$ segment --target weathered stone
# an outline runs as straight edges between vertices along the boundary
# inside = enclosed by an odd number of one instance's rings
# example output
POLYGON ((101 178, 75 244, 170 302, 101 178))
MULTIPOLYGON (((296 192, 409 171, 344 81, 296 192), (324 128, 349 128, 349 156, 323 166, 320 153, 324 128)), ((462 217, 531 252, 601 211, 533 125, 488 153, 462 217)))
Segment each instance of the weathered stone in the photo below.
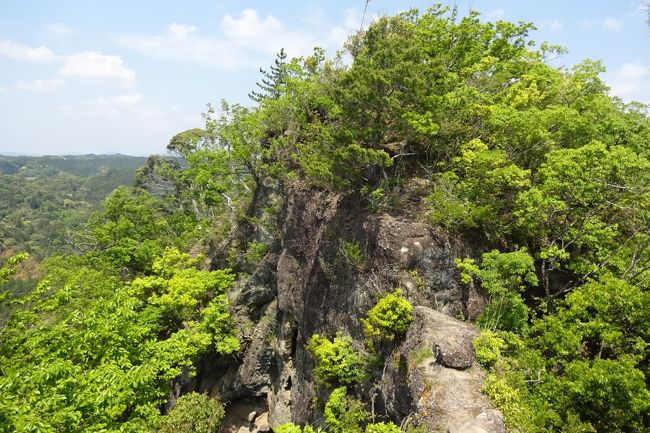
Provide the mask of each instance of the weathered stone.
MULTIPOLYGON (((400 286, 411 303, 423 306, 415 308, 413 323, 404 342, 393 354, 397 360, 382 376, 381 396, 377 397, 371 383, 355 386, 359 398, 368 401, 373 397, 398 422, 410 414, 429 431, 437 431, 445 421, 453 433, 461 432, 461 427, 482 428, 489 433, 500 432, 487 425, 479 415, 491 413, 487 400, 480 392, 483 376, 474 359, 471 341, 477 334, 476 329, 451 317, 477 317, 484 305, 484 297, 473 288, 461 285, 454 259, 458 257, 477 257, 482 250, 456 238, 443 235, 427 224, 402 217, 368 212, 357 195, 344 195, 294 184, 285 188, 279 238, 263 238, 274 247, 256 267, 246 271, 252 276, 240 282, 230 297, 242 331, 242 351, 229 359, 203 360, 197 383, 226 400, 249 396, 264 398, 268 404, 266 419, 269 429, 290 421, 300 425, 313 420, 313 398, 328 398, 315 385, 313 374, 314 361, 305 349, 306 341, 316 332, 330 336, 341 330, 358 342, 364 338, 360 320, 380 297, 400 286), (363 265, 351 264, 344 254, 344 246, 351 241, 361 246, 363 265)), ((268 203, 264 197, 255 195, 253 203, 268 203)), ((263 239, 258 232, 252 239, 263 239)))
POLYGON ((264 433, 270 431, 271 429, 268 418, 268 412, 265 412, 255 419, 254 424, 256 431, 264 433))
POLYGON ((256 411, 252 411, 248 416, 247 418, 249 422, 253 422, 255 419, 257 415, 257 413, 256 411))
POLYGON ((403 342, 396 351, 396 355, 405 368, 394 368, 389 364, 382 386, 387 407, 393 416, 400 419, 410 414, 417 423, 425 427, 426 431, 439 431, 444 428, 449 433, 505 433, 500 412, 492 410, 489 402, 481 390, 484 378, 484 374, 474 362, 474 353, 471 341, 480 333, 472 326, 425 307, 414 307, 413 314, 414 318, 403 342))

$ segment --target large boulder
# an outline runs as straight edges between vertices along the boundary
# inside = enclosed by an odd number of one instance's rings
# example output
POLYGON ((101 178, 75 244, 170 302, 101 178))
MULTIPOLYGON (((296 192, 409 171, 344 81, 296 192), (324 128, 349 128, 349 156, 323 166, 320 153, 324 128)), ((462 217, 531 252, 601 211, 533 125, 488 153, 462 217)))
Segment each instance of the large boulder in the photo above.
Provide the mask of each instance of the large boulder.
POLYGON ((389 361, 382 385, 382 389, 388 410, 397 419, 411 415, 414 422, 428 431, 455 433, 505 433, 502 415, 492 408, 487 398, 481 391, 484 375, 476 362, 472 342, 479 332, 475 327, 423 306, 414 307, 413 321, 402 344, 397 348, 392 358, 394 362, 389 361))

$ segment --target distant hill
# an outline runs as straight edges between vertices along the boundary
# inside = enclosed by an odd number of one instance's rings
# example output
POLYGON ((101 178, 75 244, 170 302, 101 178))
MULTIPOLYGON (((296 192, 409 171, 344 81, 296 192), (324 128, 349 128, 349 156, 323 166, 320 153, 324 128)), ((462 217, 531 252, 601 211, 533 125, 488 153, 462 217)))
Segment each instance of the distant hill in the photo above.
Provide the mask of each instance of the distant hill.
POLYGON ((53 252, 64 252, 69 250, 69 234, 78 228, 101 203, 107 194, 119 186, 133 184, 136 170, 146 162, 147 158, 121 155, 90 155, 32 157, 28 156, 0 156, 0 253, 10 251, 26 251, 38 257, 42 257, 53 252))

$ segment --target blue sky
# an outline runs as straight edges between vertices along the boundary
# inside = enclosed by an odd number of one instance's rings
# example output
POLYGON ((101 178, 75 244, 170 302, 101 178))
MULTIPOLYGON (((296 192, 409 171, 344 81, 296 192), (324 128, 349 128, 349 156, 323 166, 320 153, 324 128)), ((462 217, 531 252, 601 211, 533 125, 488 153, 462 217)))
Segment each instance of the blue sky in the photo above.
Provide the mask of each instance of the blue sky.
MULTIPOLYGON (((171 136, 185 129, 201 126, 201 114, 208 102, 217 103, 223 98, 233 102, 249 103, 247 95, 259 78, 259 68, 271 64, 275 53, 283 46, 292 57, 309 53, 314 45, 323 47, 331 54, 341 47, 347 35, 359 28, 365 1, 303 1, 299 2, 176 0, 20 0, 0 3, 0 153, 44 154, 97 153, 116 152, 135 155, 163 153, 171 136)), ((532 21, 539 27, 532 39, 564 45, 570 52, 554 62, 558 66, 570 66, 586 58, 601 59, 608 70, 604 76, 614 95, 650 104, 650 32, 639 0, 548 0, 544 1, 486 0, 456 0, 461 11, 478 10, 488 20, 532 21)), ((383 14, 391 14, 413 7, 425 9, 432 2, 370 0, 366 21, 383 14)))

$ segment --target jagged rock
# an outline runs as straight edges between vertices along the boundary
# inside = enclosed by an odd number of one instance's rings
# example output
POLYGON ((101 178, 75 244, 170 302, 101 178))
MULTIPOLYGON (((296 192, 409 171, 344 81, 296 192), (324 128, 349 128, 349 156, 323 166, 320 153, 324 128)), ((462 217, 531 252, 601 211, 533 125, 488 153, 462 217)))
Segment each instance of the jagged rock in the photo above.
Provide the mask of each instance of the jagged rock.
POLYGON ((390 362, 383 380, 382 389, 387 408, 395 417, 401 419, 413 413, 413 419, 417 424, 425 427, 426 431, 445 431, 449 433, 504 433, 503 421, 499 412, 492 409, 490 403, 481 391, 484 378, 484 374, 475 362, 472 340, 478 335, 478 330, 472 326, 425 307, 419 306, 414 308, 413 314, 414 318, 403 343, 397 348, 393 358, 398 360, 396 369, 390 362))
MULTIPOLYGON (((201 388, 222 396, 224 400, 255 396, 264 398, 268 406, 264 411, 269 429, 289 421, 299 424, 313 421, 313 398, 327 398, 314 384, 312 357, 305 351, 305 343, 314 332, 332 336, 341 329, 358 341, 364 338, 359 321, 381 296, 399 287, 413 304, 422 306, 415 309, 415 319, 404 342, 393 355, 382 381, 383 389, 377 401, 398 422, 414 412, 416 421, 432 432, 444 426, 452 433, 482 431, 497 433, 500 417, 491 412, 486 398, 480 393, 483 377, 475 363, 471 341, 477 334, 476 329, 451 317, 475 318, 486 304, 483 296, 473 288, 461 285, 454 259, 458 257, 477 257, 482 249, 458 238, 442 235, 427 224, 407 218, 369 212, 357 196, 339 194, 294 184, 285 187, 280 231, 278 239, 264 238, 273 248, 231 296, 236 319, 243 331, 242 351, 231 358, 203 363, 199 372, 201 388), (345 244, 354 243, 362 248, 363 264, 352 264, 344 254, 345 244), (413 352, 428 355, 420 362, 414 363, 413 352)), ((359 384, 357 397, 367 401, 375 397, 371 384, 359 384)), ((269 202, 262 196, 255 195, 252 205, 269 202)))
POLYGON ((277 295, 276 279, 275 276, 278 257, 277 254, 271 252, 266 255, 258 265, 255 271, 246 282, 234 301, 235 309, 244 308, 248 311, 255 310, 275 299, 277 295))
POLYGON ((257 415, 257 413, 255 410, 248 415, 248 420, 249 422, 253 422, 255 419, 257 415))
POLYGON ((255 429, 257 432, 261 432, 263 433, 268 432, 272 429, 271 428, 268 421, 268 412, 265 412, 255 419, 254 424, 255 429))

